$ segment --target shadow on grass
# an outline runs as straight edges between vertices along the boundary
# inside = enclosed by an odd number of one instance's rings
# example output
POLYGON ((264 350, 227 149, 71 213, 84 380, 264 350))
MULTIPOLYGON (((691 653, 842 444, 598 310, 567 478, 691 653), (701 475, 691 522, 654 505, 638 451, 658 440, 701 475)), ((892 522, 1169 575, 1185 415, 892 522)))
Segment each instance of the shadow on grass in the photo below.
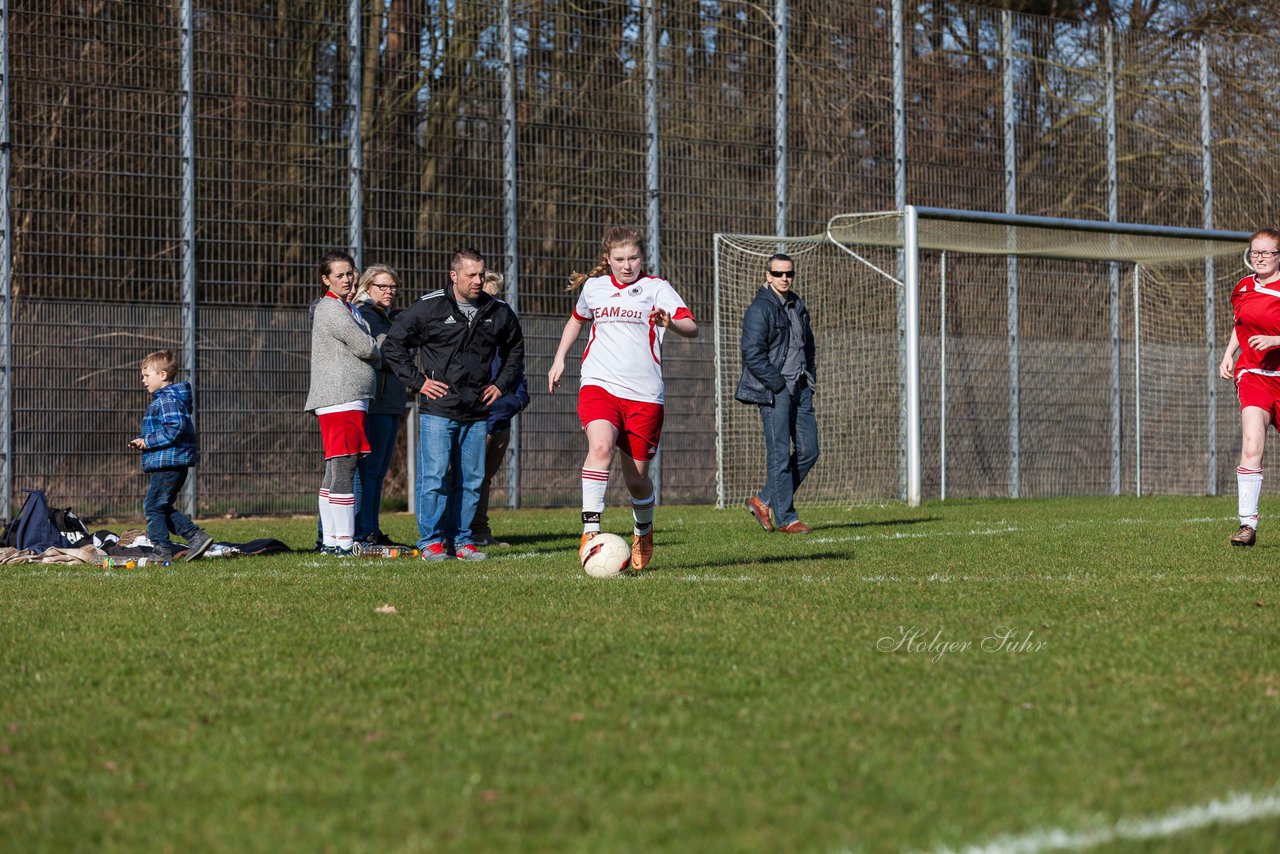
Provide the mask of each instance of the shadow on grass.
POLYGON ((845 528, 857 529, 879 527, 899 527, 924 523, 942 521, 942 516, 929 516, 916 518, 842 522, 834 523, 821 523, 812 526, 815 533, 845 528))
POLYGON ((748 567, 765 565, 807 564, 816 561, 852 561, 856 557, 850 552, 829 552, 808 552, 803 554, 758 556, 748 560, 728 558, 719 560, 685 563, 678 567, 667 567, 666 570, 673 572, 702 569, 730 568, 743 569, 748 567))

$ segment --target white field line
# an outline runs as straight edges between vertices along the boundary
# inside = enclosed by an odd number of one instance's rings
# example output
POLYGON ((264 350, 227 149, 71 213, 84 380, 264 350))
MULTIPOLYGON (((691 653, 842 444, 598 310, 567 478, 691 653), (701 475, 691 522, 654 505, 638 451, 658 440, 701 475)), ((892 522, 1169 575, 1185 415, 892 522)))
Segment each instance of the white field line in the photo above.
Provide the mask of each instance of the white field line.
POLYGON ((1075 830, 1060 828, 1040 829, 1025 834, 999 836, 987 842, 958 849, 944 848, 935 849, 935 854, 1038 854, 1057 851, 1079 851, 1119 841, 1164 839, 1218 824, 1239 825, 1280 816, 1280 795, 1273 793, 1256 797, 1248 794, 1238 794, 1204 804, 1176 809, 1157 817, 1143 818, 1123 818, 1108 826, 1075 830))
MULTIPOLYGON (((807 541, 818 543, 862 542, 878 540, 922 539, 937 538, 994 536, 1012 533, 1067 529, 1081 527, 1096 528, 1103 525, 1126 526, 1154 524, 1153 520, 1129 518, 1118 518, 1103 520, 1075 520, 1044 526, 1016 526, 1003 521, 995 523, 990 527, 966 531, 904 532, 809 537, 807 541)), ((1215 518, 1193 518, 1181 520, 1181 524, 1219 524, 1225 521, 1236 522, 1236 516, 1215 518)))

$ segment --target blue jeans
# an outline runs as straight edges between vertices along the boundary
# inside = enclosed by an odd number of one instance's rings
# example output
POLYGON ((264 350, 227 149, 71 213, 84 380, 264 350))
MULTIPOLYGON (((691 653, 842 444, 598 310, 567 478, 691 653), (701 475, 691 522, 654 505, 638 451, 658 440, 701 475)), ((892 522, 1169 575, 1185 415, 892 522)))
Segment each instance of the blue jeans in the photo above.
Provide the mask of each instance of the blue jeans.
POLYGON ((380 533, 379 514, 384 479, 390 465, 396 441, 401 416, 384 414, 368 414, 365 423, 366 436, 371 448, 370 453, 361 458, 358 464, 356 486, 357 513, 355 523, 355 540, 361 541, 374 534, 380 533))
POLYGON ((484 475, 485 442, 487 433, 487 421, 461 422, 443 417, 420 413, 417 482, 415 486, 416 512, 420 537, 417 545, 421 549, 444 540, 446 527, 452 533, 455 549, 472 542, 471 528, 484 475), (455 510, 449 507, 449 493, 452 489, 456 499, 455 510), (453 469, 452 484, 445 480, 451 464, 453 469), (445 523, 446 511, 452 517, 445 523))
POLYGON ((150 480, 143 507, 147 525, 147 535, 155 550, 173 552, 174 546, 169 536, 170 532, 176 533, 188 541, 201 530, 188 517, 174 508, 174 503, 188 476, 188 469, 184 467, 150 472, 150 480))
POLYGON ((794 495, 817 460, 819 453, 816 416, 812 404, 812 390, 802 379, 794 391, 788 390, 775 394, 773 405, 760 405, 760 411, 767 457, 767 482, 756 496, 773 510, 775 524, 781 527, 799 520, 794 504, 794 495))

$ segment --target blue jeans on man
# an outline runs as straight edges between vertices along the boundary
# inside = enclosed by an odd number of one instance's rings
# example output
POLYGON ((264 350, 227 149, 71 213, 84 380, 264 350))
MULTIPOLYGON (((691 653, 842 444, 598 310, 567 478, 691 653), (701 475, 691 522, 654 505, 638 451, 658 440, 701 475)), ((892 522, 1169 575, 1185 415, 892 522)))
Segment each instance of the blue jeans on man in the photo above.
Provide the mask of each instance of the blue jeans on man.
POLYGON ((364 541, 369 537, 381 533, 379 518, 384 479, 391 463, 398 433, 401 416, 386 414, 367 414, 365 425, 366 436, 371 449, 358 463, 355 490, 357 509, 355 525, 355 541, 364 541))
POLYGON ((149 471, 149 485, 144 499, 143 510, 147 525, 147 536, 157 553, 173 553, 174 547, 169 535, 172 531, 189 542, 200 530, 189 517, 177 510, 174 505, 177 497, 186 481, 190 469, 186 467, 149 471))
POLYGON ((439 416, 419 414, 418 470, 415 491, 416 514, 419 532, 418 547, 424 551, 430 544, 443 542, 446 528, 452 533, 454 550, 473 543, 471 528, 483 479, 487 429, 487 421, 462 422, 439 416), (452 488, 460 498, 450 509, 449 494, 452 488), (454 473, 452 481, 445 479, 451 465, 454 473), (453 517, 446 525, 445 514, 450 512, 453 517))
POLYGON ((819 457, 817 422, 812 400, 812 390, 802 376, 796 386, 774 394, 774 403, 759 405, 767 458, 767 482, 757 498, 773 510, 774 522, 780 528, 798 520, 794 502, 794 495, 819 457))

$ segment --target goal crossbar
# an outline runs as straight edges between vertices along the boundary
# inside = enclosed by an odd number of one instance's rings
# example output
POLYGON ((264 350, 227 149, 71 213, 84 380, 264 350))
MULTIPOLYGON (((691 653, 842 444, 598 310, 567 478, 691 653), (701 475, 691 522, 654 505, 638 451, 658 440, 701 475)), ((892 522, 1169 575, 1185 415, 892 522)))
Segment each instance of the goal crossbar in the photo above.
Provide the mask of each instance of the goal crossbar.
MULTIPOLYGON (((901 453, 898 498, 914 506, 921 501, 920 306, 920 268, 926 252, 935 267, 940 256, 944 296, 948 252, 963 256, 1003 256, 1007 265, 1010 468, 1008 495, 1018 496, 1018 258, 1099 262, 1111 264, 1111 384, 1113 483, 1119 490, 1120 422, 1120 341, 1130 335, 1119 328, 1119 303, 1131 299, 1118 271, 1121 265, 1132 266, 1133 334, 1135 348, 1131 357, 1135 373, 1139 370, 1138 327, 1139 278, 1165 265, 1176 282, 1190 282, 1200 277, 1185 275, 1186 266, 1203 264, 1207 336, 1212 340, 1215 261, 1224 272, 1240 268, 1249 232, 1009 214, 909 205, 900 210, 838 215, 830 219, 823 233, 798 237, 716 233, 716 291, 717 429, 723 436, 739 366, 731 353, 744 301, 764 280, 750 269, 778 250, 794 255, 801 269, 812 256, 818 279, 806 268, 804 282, 830 280, 829 262, 819 262, 823 245, 889 283, 896 294, 898 396, 901 414, 899 437, 901 453), (734 282, 735 293, 722 292, 722 280, 734 282)), ((719 442, 718 503, 739 499, 742 484, 726 476, 724 440, 719 442)), ((863 333, 852 319, 842 335, 837 329, 832 340, 847 346, 863 333)), ((865 499, 889 478, 881 471, 877 487, 859 484, 854 494, 865 499)), ((942 492, 945 498, 945 394, 944 390, 942 492)), ((1141 446, 1137 447, 1137 489, 1141 490, 1141 446)), ((742 446, 742 436, 735 435, 728 444, 742 446)), ((1031 259, 1023 264, 1049 263, 1031 259)))

